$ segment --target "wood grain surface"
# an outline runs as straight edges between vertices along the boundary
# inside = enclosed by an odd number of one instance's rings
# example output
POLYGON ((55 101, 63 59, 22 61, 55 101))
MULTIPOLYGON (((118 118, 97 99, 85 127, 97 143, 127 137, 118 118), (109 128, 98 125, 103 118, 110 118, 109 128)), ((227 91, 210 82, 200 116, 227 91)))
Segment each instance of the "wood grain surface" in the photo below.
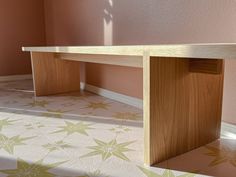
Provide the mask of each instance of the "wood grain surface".
POLYGON ((32 52, 31 54, 32 68, 34 85, 35 93, 36 96, 42 96, 55 94, 75 91, 79 91, 80 89, 80 67, 79 62, 73 61, 63 60, 54 58, 54 54, 50 53, 32 52))
POLYGON ((201 146, 219 138, 220 133, 221 115, 223 88, 223 72, 220 74, 196 73, 191 73, 189 70, 189 60, 184 59, 144 57, 144 113, 145 159, 146 164, 151 165, 163 161, 201 146))

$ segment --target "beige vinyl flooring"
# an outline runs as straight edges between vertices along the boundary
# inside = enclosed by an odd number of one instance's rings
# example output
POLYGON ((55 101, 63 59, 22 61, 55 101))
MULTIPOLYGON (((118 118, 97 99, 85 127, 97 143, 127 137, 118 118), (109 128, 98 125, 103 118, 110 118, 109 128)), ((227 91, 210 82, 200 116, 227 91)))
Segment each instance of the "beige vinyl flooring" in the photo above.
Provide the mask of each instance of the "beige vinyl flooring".
POLYGON ((148 167, 143 165, 143 135, 142 110, 136 108, 122 103, 87 92, 76 93, 34 98, 33 92, 32 80, 24 80, 22 81, 0 82, 0 177, 81 177, 194 177, 198 177, 206 175, 224 177, 236 177, 236 140, 231 137, 223 137, 219 140, 208 145, 158 164, 154 167, 148 167))

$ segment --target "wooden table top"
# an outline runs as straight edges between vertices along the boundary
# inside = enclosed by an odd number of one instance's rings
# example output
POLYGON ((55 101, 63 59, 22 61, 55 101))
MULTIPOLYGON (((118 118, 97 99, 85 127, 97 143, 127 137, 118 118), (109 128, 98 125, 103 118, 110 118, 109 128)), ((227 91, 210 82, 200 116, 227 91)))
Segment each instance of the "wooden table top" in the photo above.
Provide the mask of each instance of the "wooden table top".
POLYGON ((151 56, 162 57, 170 57, 193 58, 197 58, 220 59, 236 59, 236 43, 213 43, 209 44, 187 44, 165 45, 135 45, 113 46, 58 46, 26 47, 22 47, 22 51, 37 52, 42 52, 65 53, 69 53, 101 55, 113 55, 136 56, 143 56, 145 53, 151 56))

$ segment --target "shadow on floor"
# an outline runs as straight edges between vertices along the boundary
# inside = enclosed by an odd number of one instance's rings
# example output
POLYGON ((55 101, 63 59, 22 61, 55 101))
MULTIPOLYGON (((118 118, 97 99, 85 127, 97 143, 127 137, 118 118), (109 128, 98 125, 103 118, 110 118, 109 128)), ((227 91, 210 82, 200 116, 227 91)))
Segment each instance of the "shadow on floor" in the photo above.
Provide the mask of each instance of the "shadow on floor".
POLYGON ((121 103, 84 91, 65 94, 61 94, 49 96, 38 97, 34 97, 31 80, 23 81, 22 85, 19 85, 19 81, 17 82, 9 82, 1 87, 2 82, 0 85, 1 89, 0 90, 0 111, 8 113, 21 114, 54 118, 68 119, 75 120, 92 121, 98 123, 116 124, 118 125, 123 124, 131 126, 139 127, 143 127, 142 116, 142 110, 125 104, 121 103), (116 108, 118 110, 116 114, 112 114, 112 112, 116 112, 116 108))

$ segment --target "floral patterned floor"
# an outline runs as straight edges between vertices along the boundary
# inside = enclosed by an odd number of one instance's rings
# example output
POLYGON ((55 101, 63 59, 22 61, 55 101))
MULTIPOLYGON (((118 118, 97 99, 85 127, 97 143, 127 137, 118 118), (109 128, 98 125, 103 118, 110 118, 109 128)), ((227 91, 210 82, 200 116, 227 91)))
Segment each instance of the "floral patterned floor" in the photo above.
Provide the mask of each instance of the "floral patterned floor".
POLYGON ((4 82, 0 82, 0 176, 19 177, 126 177, 189 177, 209 175, 223 177, 230 177, 236 176, 236 141, 225 136, 220 140, 190 152, 161 163, 154 167, 148 167, 143 165, 143 145, 142 110, 87 92, 75 93, 46 97, 33 98, 32 80, 24 80, 26 81, 4 82))

